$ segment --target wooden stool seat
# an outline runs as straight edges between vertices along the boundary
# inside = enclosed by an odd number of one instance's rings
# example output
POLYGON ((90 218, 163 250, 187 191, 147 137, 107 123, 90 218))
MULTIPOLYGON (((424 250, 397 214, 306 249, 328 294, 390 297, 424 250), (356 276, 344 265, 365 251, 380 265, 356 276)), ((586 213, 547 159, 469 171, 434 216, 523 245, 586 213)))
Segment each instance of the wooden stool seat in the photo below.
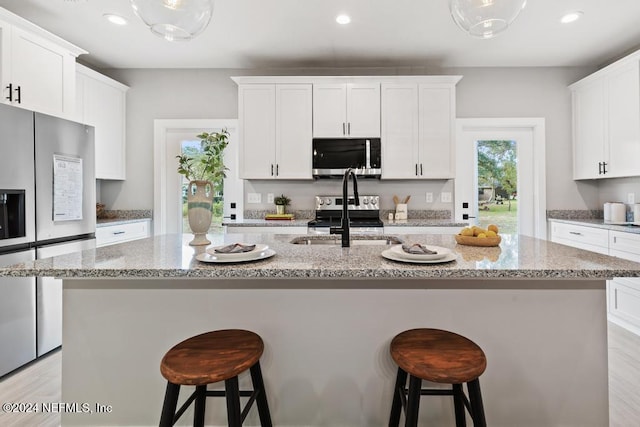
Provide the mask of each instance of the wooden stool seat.
POLYGON ((247 370, 259 360, 264 350, 264 345, 260 336, 251 331, 241 330, 219 330, 201 334, 184 340, 169 350, 162 359, 160 370, 165 379, 172 383, 182 385, 204 385, 226 380, 236 376, 247 370))
POLYGON ((420 396, 453 396, 456 427, 466 427, 465 409, 469 412, 475 427, 486 427, 486 422, 478 378, 486 369, 486 357, 481 348, 472 341, 460 335, 445 330, 421 328, 402 332, 394 337, 390 346, 390 353, 398 368, 389 423, 389 427, 398 427, 403 408, 405 415, 405 427, 417 427, 420 396), (422 380, 438 383, 450 384, 452 388, 422 388, 422 380), (469 396, 464 393, 463 386, 466 382, 469 396), (407 389, 407 379, 409 379, 409 386, 407 389))
POLYGON ((486 356, 480 347, 472 341, 456 333, 435 329, 414 329, 400 333, 392 340, 390 348, 392 357, 398 366, 411 375, 436 383, 455 384, 466 383, 479 377, 486 370, 486 356))
POLYGON ((250 331, 233 329, 207 332, 187 339, 172 347, 163 357, 160 366, 161 373, 167 382, 159 427, 169 427, 174 425, 193 402, 194 406, 194 427, 205 427, 205 410, 207 397, 225 397, 226 401, 228 423, 229 427, 241 427, 254 402, 257 406, 261 427, 272 427, 271 419, 259 360, 264 350, 264 344, 259 335, 250 331), (240 390, 238 375, 249 370, 254 390, 240 390), (178 409, 177 404, 181 386, 195 386, 195 390, 178 409), (224 381, 225 391, 207 389, 208 384, 216 383, 224 381), (243 409, 239 397, 249 397, 243 409))

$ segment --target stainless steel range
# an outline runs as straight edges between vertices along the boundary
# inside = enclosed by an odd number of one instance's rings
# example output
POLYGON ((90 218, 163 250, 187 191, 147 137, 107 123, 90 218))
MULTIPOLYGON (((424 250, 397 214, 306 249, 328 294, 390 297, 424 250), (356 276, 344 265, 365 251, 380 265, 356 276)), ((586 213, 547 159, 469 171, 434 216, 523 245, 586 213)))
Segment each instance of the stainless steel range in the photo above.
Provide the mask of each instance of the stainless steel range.
MULTIPOLYGON (((359 198, 359 206, 356 206, 354 197, 348 197, 347 206, 349 211, 350 229, 352 233, 383 234, 383 224, 380 219, 379 200, 379 196, 371 195, 361 195, 359 198)), ((335 227, 340 226, 343 205, 344 201, 342 196, 315 196, 316 206, 315 219, 308 222, 308 226, 309 232, 328 234, 330 227, 335 227)))

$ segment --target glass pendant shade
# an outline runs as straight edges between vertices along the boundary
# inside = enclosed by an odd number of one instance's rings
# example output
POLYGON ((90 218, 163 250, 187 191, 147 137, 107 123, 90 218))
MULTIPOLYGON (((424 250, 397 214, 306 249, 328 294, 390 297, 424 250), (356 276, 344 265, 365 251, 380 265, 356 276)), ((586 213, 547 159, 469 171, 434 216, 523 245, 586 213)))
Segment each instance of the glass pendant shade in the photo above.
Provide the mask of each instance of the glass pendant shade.
POLYGON ((453 20, 462 30, 475 37, 482 38, 490 38, 507 29, 510 24, 514 21, 526 4, 526 0, 450 0, 450 10, 453 20))
POLYGON ((204 31, 211 19, 213 11, 213 0, 130 0, 132 8, 136 14, 150 29, 153 33, 170 41, 183 41, 192 39, 204 31))

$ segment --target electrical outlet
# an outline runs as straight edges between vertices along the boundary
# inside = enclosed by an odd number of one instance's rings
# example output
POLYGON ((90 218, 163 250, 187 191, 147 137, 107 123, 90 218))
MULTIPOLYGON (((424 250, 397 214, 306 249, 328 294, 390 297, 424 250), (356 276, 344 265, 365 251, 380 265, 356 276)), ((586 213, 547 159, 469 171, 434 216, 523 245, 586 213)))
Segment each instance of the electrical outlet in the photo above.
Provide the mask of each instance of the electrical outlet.
POLYGON ((274 203, 274 193, 268 193, 267 196, 267 202, 270 203, 274 203))
POLYGON ((635 193, 628 193, 628 198, 627 200, 628 204, 634 204, 635 202, 635 193))
POLYGON ((247 203, 252 203, 257 204, 261 203, 261 193, 248 193, 247 196, 247 203))
POLYGON ((433 203, 433 193, 431 192, 426 192, 426 203, 433 203))
POLYGON ((441 202, 444 203, 451 203, 451 199, 452 195, 451 192, 442 192, 441 195, 441 202))

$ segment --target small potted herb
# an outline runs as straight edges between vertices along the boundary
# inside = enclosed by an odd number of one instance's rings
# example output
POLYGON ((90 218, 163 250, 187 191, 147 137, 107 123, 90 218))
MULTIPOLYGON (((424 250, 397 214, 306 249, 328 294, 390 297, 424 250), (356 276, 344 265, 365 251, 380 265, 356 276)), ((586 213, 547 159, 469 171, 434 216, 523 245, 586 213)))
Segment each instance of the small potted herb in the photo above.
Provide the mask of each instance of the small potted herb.
POLYGON ((277 212, 279 214, 285 214, 286 210, 286 206, 290 205, 291 199, 283 194, 274 199, 274 202, 276 206, 277 212))

